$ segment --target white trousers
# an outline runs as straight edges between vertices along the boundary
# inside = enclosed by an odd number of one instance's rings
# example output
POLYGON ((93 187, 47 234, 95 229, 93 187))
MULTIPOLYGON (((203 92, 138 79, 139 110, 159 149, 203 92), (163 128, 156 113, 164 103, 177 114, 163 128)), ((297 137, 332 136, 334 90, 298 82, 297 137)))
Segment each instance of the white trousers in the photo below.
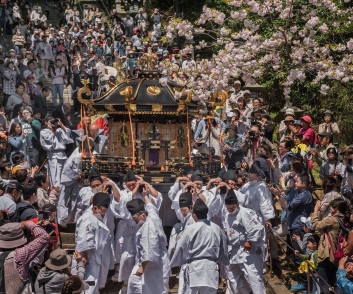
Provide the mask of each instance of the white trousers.
POLYGON ((50 180, 51 185, 55 187, 60 187, 61 179, 61 175, 63 167, 66 161, 66 159, 62 159, 52 158, 53 159, 48 159, 48 172, 50 180))
POLYGON ((163 270, 163 266, 158 268, 157 266, 150 266, 150 264, 147 265, 144 273, 141 277, 136 275, 136 272, 140 265, 136 264, 132 270, 131 274, 128 281, 127 294, 156 294, 158 293, 163 294, 167 294, 169 289, 169 277, 163 277, 164 275, 163 270), (163 291, 159 290, 161 285, 160 284, 160 279, 163 279, 162 283, 163 291))
POLYGON ((228 289, 230 294, 248 294, 252 291, 253 294, 266 294, 266 289, 263 280, 263 260, 262 255, 256 255, 256 253, 250 253, 247 257, 245 263, 235 264, 231 264, 229 267, 227 285, 228 283, 228 289))
POLYGON ((77 182, 76 183, 66 186, 61 185, 59 197, 57 207, 57 216, 58 222, 59 224, 64 226, 68 223, 70 222, 74 222, 77 206, 77 197, 82 186, 77 182))

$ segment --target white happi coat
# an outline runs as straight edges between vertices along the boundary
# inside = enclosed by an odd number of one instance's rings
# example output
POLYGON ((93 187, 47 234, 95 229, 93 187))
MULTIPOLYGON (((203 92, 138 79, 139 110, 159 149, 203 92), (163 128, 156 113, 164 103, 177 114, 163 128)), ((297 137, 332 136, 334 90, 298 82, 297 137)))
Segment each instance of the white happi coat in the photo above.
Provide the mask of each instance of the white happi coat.
MULTIPOLYGON (((217 194, 216 191, 216 187, 215 187, 208 191, 208 197, 206 200, 206 204, 209 210, 208 215, 208 219, 223 228, 225 227, 223 223, 226 212, 224 201, 226 194, 220 194, 218 189, 217 194)), ((238 199, 241 198, 242 200, 245 196, 237 190, 233 190, 235 193, 238 199)))
POLYGON ((233 213, 227 213, 225 217, 225 222, 229 246, 231 246, 230 257, 230 264, 228 274, 228 289, 231 294, 240 293, 250 293, 250 291, 255 294, 265 294, 266 292, 262 277, 263 265, 263 257, 262 248, 266 241, 266 237, 265 228, 254 211, 250 209, 239 206, 239 209, 233 213), (244 245, 247 240, 251 245, 250 251, 244 251, 244 245))
POLYGON ((60 193, 58 203, 58 212, 57 210, 58 223, 61 225, 65 225, 69 222, 73 222, 75 214, 78 194, 82 187, 82 185, 77 181, 81 175, 81 153, 77 147, 66 161, 63 168, 61 178, 61 182, 60 193))
MULTIPOLYGON (((126 206, 126 203, 132 199, 132 194, 130 190, 124 190, 121 194, 120 201, 117 206, 117 218, 121 219, 117 225, 115 241, 115 249, 116 261, 120 264, 119 271, 118 282, 127 281, 135 264, 136 250, 135 239, 137 231, 140 227, 136 224, 126 206)), ((158 197, 153 197, 150 193, 149 197, 153 205, 159 210, 161 206, 162 200, 162 196, 158 191, 158 197)), ((144 200, 144 197, 137 191, 133 199, 140 199, 144 200)))
POLYGON ((171 262, 171 267, 182 266, 180 265, 186 264, 185 273, 185 286, 182 293, 189 293, 188 287, 194 292, 195 289, 212 289, 216 291, 218 288, 218 281, 219 275, 217 261, 224 265, 228 265, 227 248, 227 244, 226 237, 221 228, 212 222, 204 219, 186 227, 177 242, 176 247, 171 262))
POLYGON ((48 171, 50 179, 51 185, 56 187, 60 187, 62 169, 67 157, 65 152, 66 148, 66 144, 73 143, 73 141, 70 136, 71 130, 65 127, 65 131, 61 128, 56 129, 54 134, 51 129, 47 128, 40 131, 40 142, 43 148, 43 149, 47 151, 48 161, 48 171))
POLYGON ((238 200, 241 205, 246 208, 249 208, 255 211, 261 222, 263 223, 267 220, 274 218, 275 214, 273 205, 272 196, 269 190, 266 185, 262 182, 258 182, 254 185, 250 185, 248 181, 239 191, 246 197, 239 197, 238 200))
POLYGON ((88 250, 88 263, 85 267, 85 272, 84 281, 95 281, 95 285, 90 287, 87 293, 92 294, 99 294, 99 288, 104 287, 106 278, 103 273, 107 272, 104 268, 111 256, 105 256, 106 248, 109 244, 108 240, 110 236, 110 231, 103 221, 98 220, 94 215, 91 209, 85 212, 77 221, 75 237, 77 251, 82 252, 88 250))
MULTIPOLYGON (((174 209, 175 212, 177 217, 180 221, 183 221, 184 218, 182 214, 181 213, 179 205, 179 198, 182 193, 182 189, 180 189, 177 193, 176 190, 176 182, 171 188, 169 192, 168 191, 168 196, 172 202, 172 204, 171 208, 174 209)), ((206 190, 206 186, 203 186, 200 192, 201 192, 203 196, 207 199, 208 195, 208 191, 206 190)), ((197 196, 193 196, 193 201, 195 201, 199 198, 197 196)))
POLYGON ((139 229, 136 235, 136 263, 131 273, 128 284, 128 294, 168 294, 168 287, 169 277, 171 274, 167 249, 167 239, 164 233, 162 223, 159 217, 157 208, 153 204, 149 203, 145 208, 148 213, 148 217, 143 225, 139 229), (145 261, 149 261, 141 278, 135 274, 139 266, 145 261))
MULTIPOLYGON (((168 250, 169 258, 171 259, 174 253, 175 247, 179 238, 184 231, 186 227, 190 225, 195 224, 195 222, 192 216, 192 215, 191 211, 180 223, 178 223, 174 226, 170 236, 170 238, 168 250)), ((185 265, 182 265, 180 270, 179 277, 178 294, 184 294, 183 290, 184 288, 184 279, 185 269, 187 265, 188 264, 183 264, 185 265)))
POLYGON ((78 194, 77 199, 75 215, 75 221, 77 221, 80 216, 90 207, 90 201, 91 197, 93 197, 95 193, 93 192, 91 187, 90 186, 86 186, 86 187, 81 188, 78 194))

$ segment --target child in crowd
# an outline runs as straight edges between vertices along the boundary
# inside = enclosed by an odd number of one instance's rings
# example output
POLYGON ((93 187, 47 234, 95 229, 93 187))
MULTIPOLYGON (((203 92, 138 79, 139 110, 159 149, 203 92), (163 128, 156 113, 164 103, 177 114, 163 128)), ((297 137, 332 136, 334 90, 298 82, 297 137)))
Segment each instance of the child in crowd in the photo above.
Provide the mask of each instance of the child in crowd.
POLYGON ((313 235, 315 231, 314 230, 312 227, 310 217, 306 218, 305 217, 301 217, 301 221, 303 222, 303 229, 305 233, 302 241, 300 236, 293 234, 292 239, 296 241, 298 244, 301 250, 301 252, 299 253, 306 254, 310 254, 313 252, 308 248, 307 243, 308 237, 313 235))
MULTIPOLYGON (((320 241, 320 237, 316 235, 312 234, 307 239, 307 250, 313 253, 309 254, 301 254, 296 249, 295 254, 299 256, 303 261, 298 269, 300 274, 299 279, 299 283, 296 285, 291 287, 291 291, 303 291, 308 288, 307 279, 308 267, 310 268, 310 272, 314 274, 317 269, 318 265, 318 246, 320 241)), ((320 289, 318 285, 311 276, 310 282, 311 288, 309 293, 316 294, 320 294, 320 289)), ((316 280, 318 278, 315 276, 316 280)))

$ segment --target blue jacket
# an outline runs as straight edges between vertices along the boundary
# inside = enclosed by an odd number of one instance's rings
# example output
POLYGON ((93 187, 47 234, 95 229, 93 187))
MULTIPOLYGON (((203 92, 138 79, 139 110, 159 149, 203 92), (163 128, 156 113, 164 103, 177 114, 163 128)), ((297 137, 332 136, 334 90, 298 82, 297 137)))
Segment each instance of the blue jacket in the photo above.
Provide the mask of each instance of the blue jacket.
POLYGON ((303 228, 303 224, 300 219, 302 217, 309 217, 312 211, 312 198, 311 193, 307 190, 306 189, 301 191, 297 191, 298 193, 294 198, 287 201, 288 217, 287 221, 287 225, 288 229, 301 229, 303 228))
POLYGON ((353 294, 353 281, 348 279, 346 276, 345 270, 341 268, 339 268, 336 273, 337 283, 337 287, 342 290, 343 290, 343 293, 348 294, 353 294))

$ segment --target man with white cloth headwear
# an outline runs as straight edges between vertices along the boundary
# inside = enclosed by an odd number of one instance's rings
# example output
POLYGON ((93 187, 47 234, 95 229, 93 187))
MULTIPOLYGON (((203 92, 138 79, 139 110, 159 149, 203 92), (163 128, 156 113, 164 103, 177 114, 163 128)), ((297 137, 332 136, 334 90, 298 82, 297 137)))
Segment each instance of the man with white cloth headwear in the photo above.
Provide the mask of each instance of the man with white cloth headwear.
POLYGON ((230 264, 228 272, 228 289, 230 294, 242 293, 246 294, 252 292, 254 294, 266 294, 266 289, 263 280, 263 255, 262 248, 265 242, 266 235, 264 226, 259 220, 256 214, 253 210, 246 208, 240 206, 234 190, 229 189, 225 198, 225 205, 227 212, 225 216, 225 225, 228 239, 228 243, 231 247, 230 256, 230 264))
POLYGON ((161 220, 159 217, 157 208, 152 204, 147 190, 145 188, 142 192, 145 198, 144 201, 141 199, 132 199, 127 204, 127 208, 133 219, 140 227, 136 235, 136 263, 131 273, 128 283, 128 294, 167 294, 169 278, 171 274, 167 249, 167 239, 164 232, 161 220))
POLYGON ((47 151, 48 161, 48 171, 51 185, 56 187, 60 187, 62 169, 67 159, 66 153, 65 152, 66 148, 66 144, 74 143, 70 136, 72 131, 64 126, 60 119, 56 119, 56 122, 50 120, 46 117, 45 122, 46 127, 40 131, 40 142, 43 148, 43 149, 47 151))
POLYGON ((127 173, 124 177, 124 181, 126 188, 122 194, 119 203, 118 201, 117 210, 117 218, 121 219, 117 225, 115 237, 115 249, 116 261, 117 263, 115 267, 116 272, 112 277, 112 282, 124 282, 119 294, 126 294, 127 292, 128 279, 135 264, 136 252, 135 237, 137 232, 140 227, 133 219, 127 208, 127 203, 133 199, 140 199, 144 201, 144 197, 141 189, 146 189, 148 192, 148 196, 152 204, 159 210, 162 202, 162 195, 153 188, 150 184, 145 182, 139 177, 135 175, 131 169, 128 169, 127 173))
POLYGON ((197 199, 193 208, 193 218, 197 223, 187 226, 177 241, 176 247, 170 264, 172 268, 186 264, 184 279, 184 286, 183 293, 188 294, 213 294, 217 293, 219 278, 217 261, 226 266, 229 262, 227 255, 227 244, 226 237, 220 227, 207 219, 208 209, 206 205, 201 199, 197 199))
POLYGON ((95 282, 86 293, 91 294, 99 294, 99 289, 104 288, 108 274, 110 261, 112 258, 111 254, 112 249, 111 244, 111 231, 106 224, 107 218, 114 213, 115 209, 116 200, 119 200, 120 196, 119 192, 115 186, 111 185, 113 191, 114 197, 113 201, 108 193, 101 192, 96 193, 93 197, 91 207, 84 212, 77 222, 75 235, 76 249, 80 254, 85 265, 85 273, 84 280, 95 282))

